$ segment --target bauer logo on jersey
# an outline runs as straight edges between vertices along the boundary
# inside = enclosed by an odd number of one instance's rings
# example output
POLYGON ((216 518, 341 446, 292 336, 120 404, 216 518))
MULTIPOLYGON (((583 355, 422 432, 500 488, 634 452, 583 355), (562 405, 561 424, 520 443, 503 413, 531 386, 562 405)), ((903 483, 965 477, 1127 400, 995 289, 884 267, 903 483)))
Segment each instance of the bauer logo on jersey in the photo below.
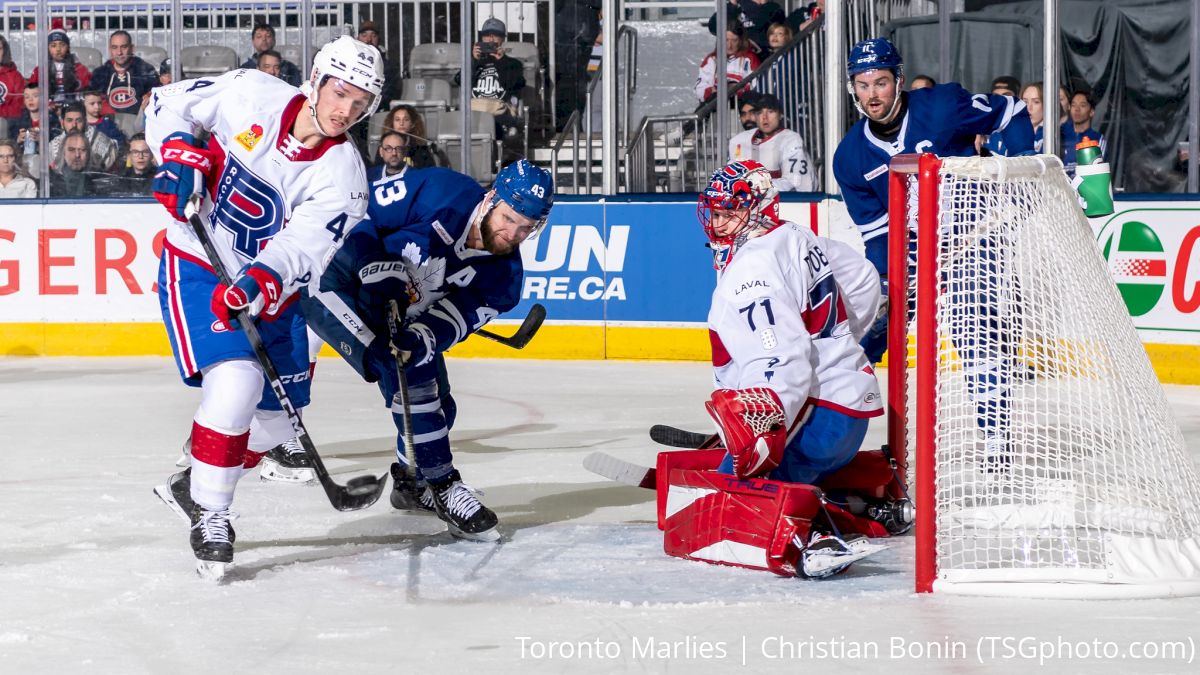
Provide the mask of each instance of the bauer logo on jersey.
POLYGON ((247 151, 252 151, 255 146, 263 136, 263 128, 257 124, 253 124, 251 128, 235 136, 236 141, 247 151))
POLYGON ((232 155, 227 155, 227 164, 217 184, 211 221, 229 231, 233 235, 232 248, 248 260, 254 259, 271 238, 282 229, 284 214, 283 199, 276 188, 254 174, 232 155))

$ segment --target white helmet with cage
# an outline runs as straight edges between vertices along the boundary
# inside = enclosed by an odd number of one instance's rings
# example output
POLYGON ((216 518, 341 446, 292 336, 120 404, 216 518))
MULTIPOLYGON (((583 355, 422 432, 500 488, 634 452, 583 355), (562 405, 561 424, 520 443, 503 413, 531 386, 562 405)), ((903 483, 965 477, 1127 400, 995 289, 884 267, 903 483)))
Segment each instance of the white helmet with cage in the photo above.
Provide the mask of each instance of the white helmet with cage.
POLYGON ((384 84, 384 66, 382 57, 377 48, 344 35, 322 47, 315 57, 310 77, 301 88, 308 97, 310 113, 319 130, 324 134, 316 117, 316 109, 320 88, 326 78, 333 77, 359 88, 371 94, 371 101, 355 123, 367 118, 374 113, 380 103, 384 84))

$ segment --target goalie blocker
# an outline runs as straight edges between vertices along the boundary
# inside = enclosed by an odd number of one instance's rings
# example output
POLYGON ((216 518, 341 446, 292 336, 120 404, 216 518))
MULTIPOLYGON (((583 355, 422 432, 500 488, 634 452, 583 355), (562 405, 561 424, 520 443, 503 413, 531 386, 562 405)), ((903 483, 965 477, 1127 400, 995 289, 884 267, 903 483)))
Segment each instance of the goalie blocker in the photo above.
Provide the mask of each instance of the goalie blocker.
POLYGON ((724 448, 659 453, 656 467, 658 528, 664 531, 664 551, 672 556, 711 563, 763 570, 782 576, 825 577, 841 572, 850 564, 886 547, 868 543, 865 538, 887 537, 908 530, 913 516, 907 501, 889 502, 886 495, 897 486, 892 461, 884 450, 858 452, 852 462, 816 486, 756 478, 741 478, 715 470, 726 455, 724 448))

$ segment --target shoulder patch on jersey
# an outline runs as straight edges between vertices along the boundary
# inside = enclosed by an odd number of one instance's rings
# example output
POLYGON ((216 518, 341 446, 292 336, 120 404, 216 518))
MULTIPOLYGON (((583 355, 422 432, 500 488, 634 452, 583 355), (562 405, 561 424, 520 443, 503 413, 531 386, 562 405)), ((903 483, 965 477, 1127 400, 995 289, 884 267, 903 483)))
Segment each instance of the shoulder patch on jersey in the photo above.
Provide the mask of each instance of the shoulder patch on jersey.
POLYGON ((264 132, 262 126, 254 123, 249 129, 235 136, 235 140, 247 151, 252 151, 258 142, 262 139, 264 132))
POLYGON ((888 167, 885 163, 877 167, 864 175, 864 178, 868 181, 872 180, 875 178, 888 171, 888 167))
POLYGON ((435 219, 432 223, 431 226, 438 235, 441 240, 447 245, 454 245, 454 239, 440 222, 441 221, 435 219))

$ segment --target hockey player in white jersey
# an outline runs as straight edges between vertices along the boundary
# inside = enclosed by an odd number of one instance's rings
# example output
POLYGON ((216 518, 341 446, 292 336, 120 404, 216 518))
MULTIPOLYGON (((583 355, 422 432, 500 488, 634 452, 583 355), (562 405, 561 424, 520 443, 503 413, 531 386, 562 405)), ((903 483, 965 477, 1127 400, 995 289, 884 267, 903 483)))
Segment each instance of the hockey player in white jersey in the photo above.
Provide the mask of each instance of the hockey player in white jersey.
MULTIPOLYGON (((779 218, 778 195, 765 168, 753 161, 731 163, 715 173, 700 197, 700 214, 720 273, 708 317, 716 388, 706 405, 728 454, 718 470, 744 478, 763 477, 791 483, 817 484, 852 462, 865 437, 869 419, 883 414, 879 385, 850 324, 850 313, 830 259, 811 230, 779 218)), ((813 528, 802 559, 821 558, 811 569, 828 574, 877 549, 813 528), (828 567, 830 556, 845 560, 828 567)), ((870 266, 865 259, 840 255, 844 275, 860 290, 870 284, 858 283, 870 266)), ((856 316, 873 316, 879 293, 856 291, 856 316)))
POLYGON ((763 94, 754 99, 757 110, 757 126, 732 137, 729 143, 729 162, 756 160, 769 171, 776 189, 781 192, 788 191, 812 192, 818 190, 815 175, 815 169, 805 149, 804 143, 799 134, 786 128, 782 105, 775 95, 763 94))
POLYGON ((154 90, 146 112, 146 136, 161 165, 153 183, 154 194, 178 222, 168 228, 158 279, 161 311, 184 383, 202 388, 201 402, 192 422, 192 465, 155 489, 158 495, 191 523, 191 544, 202 575, 220 576, 233 558, 232 502, 237 481, 267 450, 293 437, 293 431, 233 315, 243 309, 260 318, 262 338, 295 406, 308 404, 308 353, 305 323, 292 302, 299 287, 318 277, 347 234, 365 214, 368 198, 364 167, 345 130, 368 117, 377 107, 383 84, 383 60, 373 47, 343 36, 319 50, 308 82, 298 89, 259 71, 240 69, 217 77, 187 80, 154 90), (183 206, 197 190, 205 194, 200 218, 208 227, 222 263, 234 279, 231 285, 220 284, 186 219, 183 206), (193 135, 198 128, 210 134, 204 146, 193 135))

